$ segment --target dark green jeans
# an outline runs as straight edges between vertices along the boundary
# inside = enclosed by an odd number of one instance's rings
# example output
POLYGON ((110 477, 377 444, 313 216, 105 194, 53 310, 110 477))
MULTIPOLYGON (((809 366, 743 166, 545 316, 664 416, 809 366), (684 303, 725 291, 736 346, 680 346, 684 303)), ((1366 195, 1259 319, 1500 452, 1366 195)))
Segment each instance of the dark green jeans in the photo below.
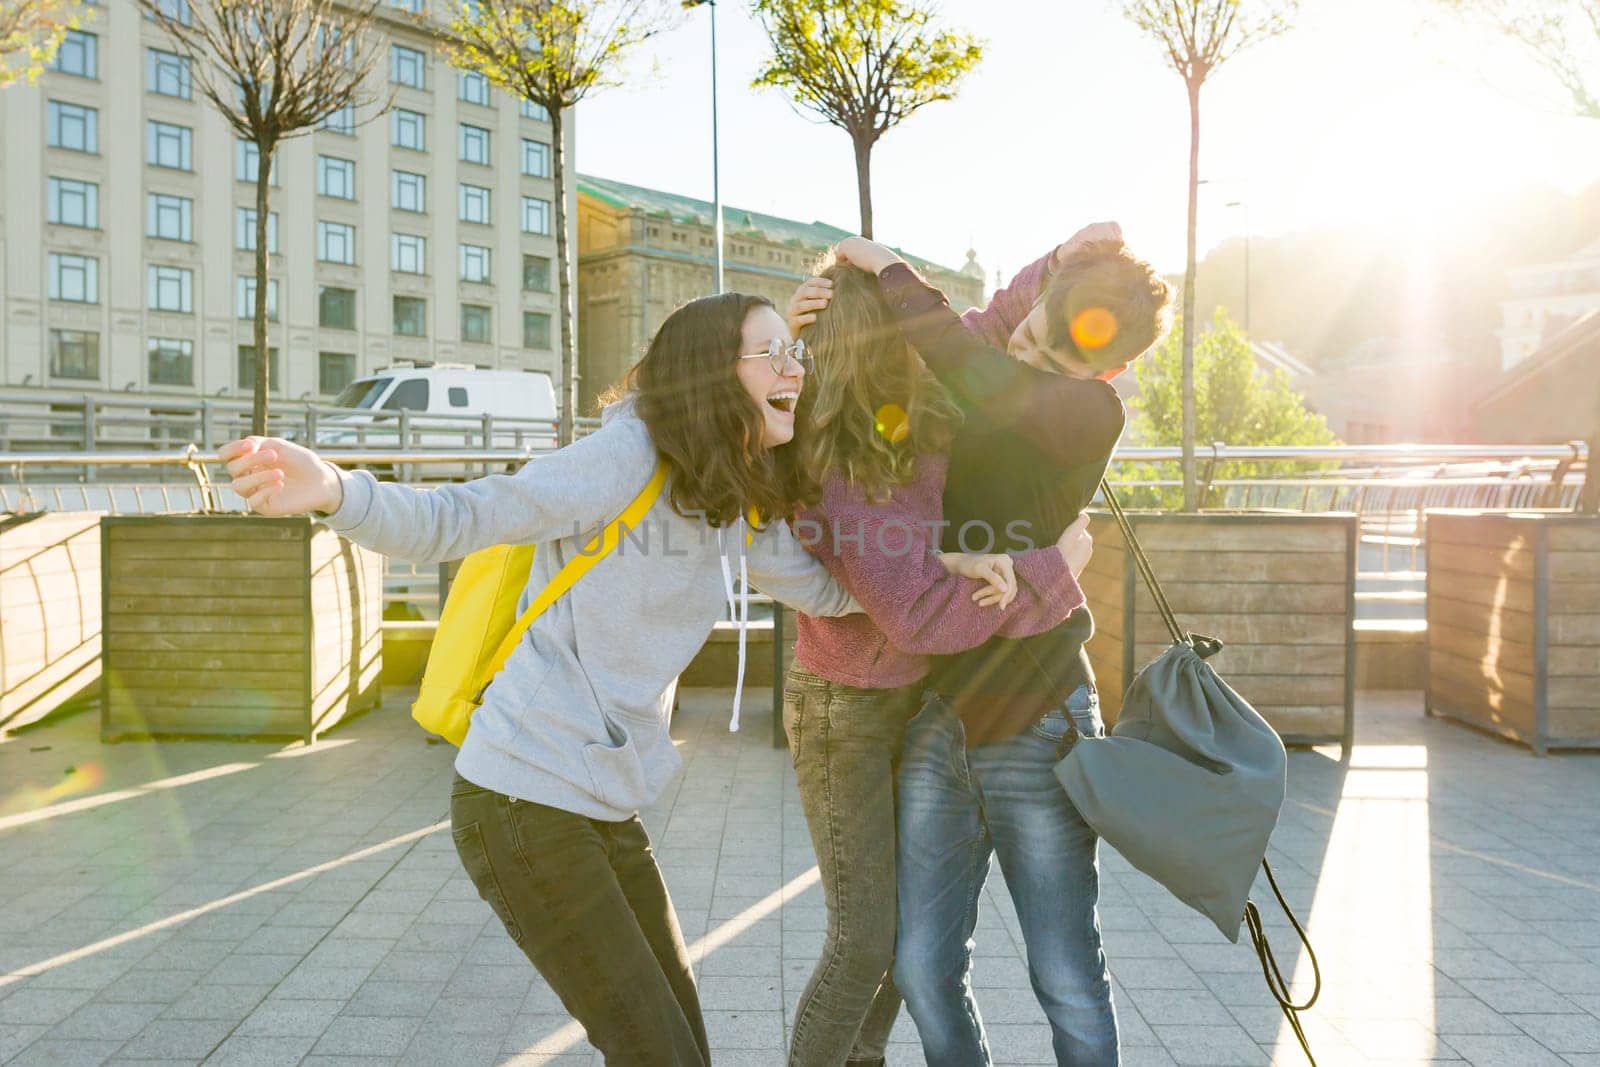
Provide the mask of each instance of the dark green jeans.
POLYGON ((872 691, 832 683, 795 664, 786 679, 784 715, 803 808, 816 854, 827 911, 827 931, 822 955, 797 1007, 789 1063, 794 1067, 837 1067, 845 1063, 883 1063, 886 1042, 902 1003, 891 977, 897 916, 895 856, 895 771, 907 723, 917 709, 919 687, 872 691))
POLYGON ((457 850, 478 891, 609 1064, 705 1067, 710 1057, 694 976, 675 912, 638 816, 622 822, 606 822, 498 794, 456 777, 451 796, 452 833, 457 850))

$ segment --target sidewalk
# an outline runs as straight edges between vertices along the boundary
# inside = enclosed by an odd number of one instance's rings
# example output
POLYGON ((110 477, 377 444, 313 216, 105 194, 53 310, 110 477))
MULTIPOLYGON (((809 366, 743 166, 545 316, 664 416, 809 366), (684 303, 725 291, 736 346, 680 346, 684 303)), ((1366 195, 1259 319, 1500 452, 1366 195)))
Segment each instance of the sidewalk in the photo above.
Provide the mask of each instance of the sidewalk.
MULTIPOLYGON (((445 821, 452 749, 427 745, 406 714, 410 693, 396 690, 382 709, 345 725, 316 746, 198 743, 100 745, 93 715, 73 718, 0 743, 0 1063, 453 1064, 595 1063, 574 1026, 459 870, 445 821)), ((1422 716, 1416 694, 1364 694, 1353 764, 1307 750, 1291 757, 1291 793, 1271 856, 1288 896, 1310 921, 1326 984, 1307 1026, 1322 1065, 1449 1061, 1510 1067, 1600 1064, 1600 754, 1535 758, 1524 750, 1422 716)), ((769 748, 770 720, 757 710, 737 735, 726 733, 727 692, 687 691, 676 727, 687 771, 646 817, 696 959, 717 1064, 781 1065, 786 1024, 820 946, 825 917, 787 753, 769 748)), ((1267 993, 1249 943, 1236 946, 1107 852, 1101 907, 1128 1064, 1299 1064, 1304 1061, 1267 993)), ((997 873, 985 893, 974 980, 998 1061, 1052 1063, 1048 1030, 1031 992, 1013 912, 997 873)), ((911 1021, 902 1015, 891 1063, 922 1063, 911 1021)), ((1301 988, 1310 976, 1281 923, 1274 938, 1301 988)))

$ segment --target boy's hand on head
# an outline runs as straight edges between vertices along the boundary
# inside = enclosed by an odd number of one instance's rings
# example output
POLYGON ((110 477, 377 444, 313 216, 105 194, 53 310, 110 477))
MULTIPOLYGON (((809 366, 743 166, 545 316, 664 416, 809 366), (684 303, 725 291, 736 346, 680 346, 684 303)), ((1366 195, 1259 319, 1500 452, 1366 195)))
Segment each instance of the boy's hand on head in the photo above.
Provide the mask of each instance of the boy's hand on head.
POLYGON ((839 260, 875 275, 894 263, 902 261, 900 256, 885 246, 862 237, 852 236, 844 239, 835 246, 835 255, 839 260))
POLYGON ((832 281, 826 278, 812 277, 802 282, 789 301, 786 314, 791 334, 798 334, 801 327, 815 322, 818 311, 825 309, 832 300, 832 281))
POLYGON ((1120 224, 1114 221, 1089 224, 1056 247, 1052 254, 1050 267, 1057 270, 1074 254, 1088 245, 1099 243, 1114 243, 1120 246, 1124 241, 1120 224))

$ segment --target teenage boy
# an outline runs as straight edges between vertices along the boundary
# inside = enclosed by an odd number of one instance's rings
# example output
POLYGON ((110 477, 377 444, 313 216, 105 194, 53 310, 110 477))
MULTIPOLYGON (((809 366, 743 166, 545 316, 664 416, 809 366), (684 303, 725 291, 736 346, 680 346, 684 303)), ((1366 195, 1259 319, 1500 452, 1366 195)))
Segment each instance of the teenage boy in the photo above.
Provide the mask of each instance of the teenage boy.
MULTIPOLYGON (((1098 891, 1097 840, 1051 772, 1078 734, 1103 735, 1092 671, 1082 645, 1093 632, 1089 611, 1081 607, 1058 628, 1032 638, 992 640, 969 652, 940 659, 930 677, 924 708, 908 728, 898 779, 899 926, 894 974, 932 1065, 990 1064, 991 1056, 969 976, 979 897, 996 855, 1018 912, 1034 990, 1050 1024, 1058 1063, 1092 1067, 1119 1062, 1116 1020, 1096 912, 1098 891)), ((893 251, 861 238, 846 239, 835 252, 840 258, 875 274, 904 333, 967 414, 953 444, 944 497, 946 550, 1004 551, 1060 531, 1090 503, 1125 424, 1125 409, 1107 381, 1160 338, 1171 293, 1151 267, 1125 252, 1115 223, 1091 226, 1025 270, 983 310, 962 318, 893 251)), ((813 281, 802 287, 791 306, 791 321, 800 321, 827 293, 813 281)))

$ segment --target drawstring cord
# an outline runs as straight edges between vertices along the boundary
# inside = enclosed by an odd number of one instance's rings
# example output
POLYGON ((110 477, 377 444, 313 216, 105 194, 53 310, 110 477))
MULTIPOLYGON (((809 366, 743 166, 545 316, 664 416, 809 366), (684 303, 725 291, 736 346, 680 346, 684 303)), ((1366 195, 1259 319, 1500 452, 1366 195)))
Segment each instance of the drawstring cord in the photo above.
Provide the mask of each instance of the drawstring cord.
MULTIPOLYGON (((729 732, 739 732, 743 689, 747 653, 747 636, 749 616, 749 585, 747 559, 742 538, 740 539, 739 560, 740 591, 739 602, 736 607, 731 567, 728 560, 723 530, 718 527, 719 555, 730 618, 738 625, 738 666, 735 691, 729 728, 729 732)), ((740 526, 741 532, 744 520, 740 519, 740 526)))
POLYGON ((1263 974, 1270 991, 1280 1007, 1312 1067, 1317 1067, 1298 1014, 1310 1009, 1320 996, 1322 982, 1319 963, 1305 931, 1285 900, 1268 863, 1264 858, 1262 865, 1273 893, 1304 947, 1313 970, 1314 984, 1312 992, 1303 1004, 1294 1003, 1288 982, 1285 978, 1273 953, 1258 910, 1254 902, 1247 901, 1245 916, 1253 946, 1261 963, 1263 974))

